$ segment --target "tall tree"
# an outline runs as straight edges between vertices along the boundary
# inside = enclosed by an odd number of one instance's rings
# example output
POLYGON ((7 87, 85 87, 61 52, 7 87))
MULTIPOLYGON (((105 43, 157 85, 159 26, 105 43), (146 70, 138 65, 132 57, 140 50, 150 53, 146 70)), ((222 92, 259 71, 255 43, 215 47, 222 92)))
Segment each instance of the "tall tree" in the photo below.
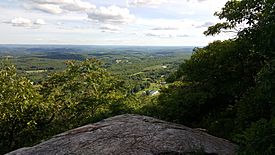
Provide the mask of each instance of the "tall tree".
POLYGON ((5 66, 0 69, 0 149, 0 154, 4 153, 13 149, 27 145, 34 142, 33 139, 37 135, 37 131, 38 125, 41 120, 47 120, 49 105, 42 103, 42 96, 38 93, 38 89, 34 86, 32 82, 26 78, 18 75, 14 66, 5 66))
POLYGON ((42 83, 43 86, 41 90, 41 93, 46 102, 51 102, 53 106, 53 114, 54 120, 52 121, 57 121, 56 127, 60 128, 64 127, 64 131, 65 130, 90 122, 92 118, 96 116, 96 114, 107 111, 111 105, 121 103, 121 107, 125 96, 125 92, 123 86, 123 82, 118 80, 114 77, 109 74, 102 66, 101 62, 95 59, 87 59, 86 61, 80 62, 71 61, 67 62, 67 67, 64 71, 54 74, 42 83))
POLYGON ((160 109, 160 116, 169 120, 176 121, 195 126, 202 126, 207 128, 209 132, 234 140, 241 145, 241 153, 246 154, 275 154, 275 125, 274 121, 275 111, 275 71, 275 0, 230 0, 225 5, 220 12, 215 13, 223 22, 217 24, 208 28, 205 32, 206 35, 215 35, 224 32, 236 33, 236 37, 226 41, 216 41, 203 48, 199 48, 195 49, 191 59, 184 62, 170 79, 175 82, 168 89, 164 89, 159 98, 159 103, 157 107, 160 109), (256 143, 258 147, 253 147, 256 143))

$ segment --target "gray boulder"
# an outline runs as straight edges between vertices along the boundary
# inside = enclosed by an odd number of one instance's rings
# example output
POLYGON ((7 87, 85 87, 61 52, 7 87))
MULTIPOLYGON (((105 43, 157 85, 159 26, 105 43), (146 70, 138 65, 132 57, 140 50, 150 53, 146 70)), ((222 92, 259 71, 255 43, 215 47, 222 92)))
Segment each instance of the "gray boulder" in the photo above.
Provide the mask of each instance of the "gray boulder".
POLYGON ((35 146, 27 148, 22 148, 12 152, 8 153, 8 155, 66 155, 70 154, 113 155, 169 155, 173 154, 177 155, 182 154, 193 154, 200 153, 205 154, 234 155, 237 147, 236 145, 224 139, 218 138, 196 129, 192 129, 184 126, 163 121, 149 117, 136 115, 121 115, 109 118, 97 123, 88 125, 65 132, 55 136, 50 139, 35 146))

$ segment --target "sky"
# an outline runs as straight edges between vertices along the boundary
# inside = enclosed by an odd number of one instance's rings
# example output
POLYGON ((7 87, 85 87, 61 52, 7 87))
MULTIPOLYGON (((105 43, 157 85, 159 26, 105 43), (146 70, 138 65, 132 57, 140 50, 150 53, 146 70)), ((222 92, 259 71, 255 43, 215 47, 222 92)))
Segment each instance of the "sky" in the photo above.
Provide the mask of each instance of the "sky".
POLYGON ((83 45, 129 45, 152 46, 204 46, 215 40, 229 38, 228 34, 224 34, 212 37, 202 35, 206 28, 220 21, 214 16, 214 12, 218 11, 223 7, 227 0, 1 0, 0 3, 0 44, 60 44, 83 45))

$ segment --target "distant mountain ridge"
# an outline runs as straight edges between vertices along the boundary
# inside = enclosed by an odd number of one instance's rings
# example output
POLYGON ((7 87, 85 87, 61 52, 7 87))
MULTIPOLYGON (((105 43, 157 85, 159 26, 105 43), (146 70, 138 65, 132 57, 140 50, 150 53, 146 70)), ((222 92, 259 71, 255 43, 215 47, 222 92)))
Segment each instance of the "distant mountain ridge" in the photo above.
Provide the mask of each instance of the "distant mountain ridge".
POLYGON ((109 51, 108 52, 112 51, 113 52, 129 51, 150 52, 159 52, 172 51, 177 52, 179 51, 192 52, 192 51, 194 47, 192 46, 125 46, 97 45, 28 45, 12 44, 8 45, 4 44, 0 44, 0 53, 9 51, 10 52, 21 52, 25 51, 26 52, 58 52, 61 50, 64 52, 88 52, 92 51, 103 52, 109 51))

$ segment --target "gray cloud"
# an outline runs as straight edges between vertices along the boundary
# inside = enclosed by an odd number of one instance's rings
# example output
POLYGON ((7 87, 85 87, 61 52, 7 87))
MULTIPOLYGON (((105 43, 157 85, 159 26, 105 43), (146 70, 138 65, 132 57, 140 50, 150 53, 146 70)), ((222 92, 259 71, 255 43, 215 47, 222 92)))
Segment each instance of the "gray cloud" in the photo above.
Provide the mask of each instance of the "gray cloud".
POLYGON ((144 35, 150 37, 154 37, 165 38, 163 37, 167 38, 168 36, 168 38, 173 36, 169 35, 165 36, 164 35, 152 33, 147 33, 144 35))
POLYGON ((116 33, 120 31, 120 28, 117 26, 106 24, 104 25, 102 25, 99 29, 103 31, 101 32, 109 32, 116 33))
POLYGON ((209 28, 207 27, 211 26, 215 24, 211 22, 206 22, 201 25, 194 26, 197 28, 209 28))
MULTIPOLYGON (((138 7, 147 6, 154 6, 163 5, 161 4, 169 3, 169 0, 126 0, 127 5, 130 6, 138 7)), ((196 1, 200 2, 207 1, 205 0, 187 0, 188 2, 191 1, 196 1)))
POLYGON ((164 38, 177 38, 190 37, 189 35, 183 34, 175 34, 177 35, 173 34, 165 34, 151 33, 145 33, 145 36, 151 37, 164 38))
POLYGON ((186 34, 181 34, 183 35, 179 35, 175 36, 181 38, 190 37, 190 36, 186 34))

